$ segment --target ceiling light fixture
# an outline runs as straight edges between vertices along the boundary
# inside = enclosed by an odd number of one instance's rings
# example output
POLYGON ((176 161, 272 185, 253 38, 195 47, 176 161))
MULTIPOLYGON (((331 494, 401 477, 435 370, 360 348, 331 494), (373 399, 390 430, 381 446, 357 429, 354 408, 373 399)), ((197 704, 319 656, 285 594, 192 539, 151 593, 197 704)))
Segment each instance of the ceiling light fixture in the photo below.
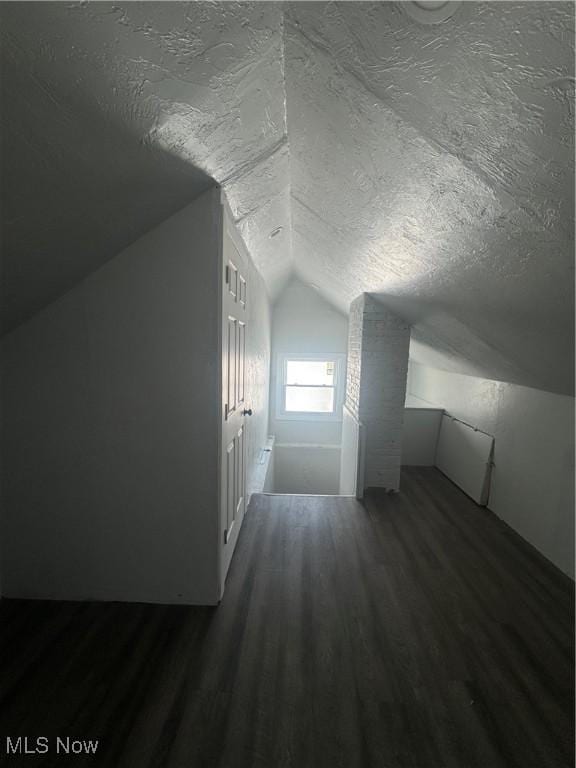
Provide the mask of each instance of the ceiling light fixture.
POLYGON ((283 228, 282 226, 278 226, 270 232, 270 236, 269 234, 270 239, 274 238, 280 234, 282 232, 283 228))
POLYGON ((407 14, 415 20, 423 24, 435 24, 443 22, 450 18, 456 11, 461 4, 461 0, 412 0, 399 3, 407 14))

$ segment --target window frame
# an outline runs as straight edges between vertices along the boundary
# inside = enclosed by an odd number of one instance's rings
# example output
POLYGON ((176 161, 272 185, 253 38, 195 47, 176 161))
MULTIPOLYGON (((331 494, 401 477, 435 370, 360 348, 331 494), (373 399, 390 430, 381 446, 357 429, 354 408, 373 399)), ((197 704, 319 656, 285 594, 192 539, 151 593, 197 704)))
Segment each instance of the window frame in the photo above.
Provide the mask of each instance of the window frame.
MULTIPOLYGON (((346 355, 342 353, 283 353, 277 353, 276 374, 276 412, 275 416, 277 420, 302 421, 320 421, 341 422, 345 393, 345 373, 346 355), (332 387, 334 391, 334 404, 333 411, 329 413, 314 411, 285 411, 286 402, 285 395, 288 361, 306 361, 329 362, 334 363, 334 383, 332 387)), ((302 387, 315 385, 298 385, 302 387)))

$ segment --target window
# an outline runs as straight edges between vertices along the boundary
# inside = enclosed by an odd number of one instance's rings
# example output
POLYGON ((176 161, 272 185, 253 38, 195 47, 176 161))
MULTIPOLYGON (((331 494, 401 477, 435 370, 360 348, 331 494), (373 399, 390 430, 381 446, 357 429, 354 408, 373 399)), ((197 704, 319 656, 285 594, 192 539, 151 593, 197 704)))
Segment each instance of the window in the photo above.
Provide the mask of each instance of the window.
POLYGON ((305 355, 301 354, 281 354, 278 359, 277 390, 277 418, 285 419, 340 420, 344 393, 344 355, 334 354, 305 355))

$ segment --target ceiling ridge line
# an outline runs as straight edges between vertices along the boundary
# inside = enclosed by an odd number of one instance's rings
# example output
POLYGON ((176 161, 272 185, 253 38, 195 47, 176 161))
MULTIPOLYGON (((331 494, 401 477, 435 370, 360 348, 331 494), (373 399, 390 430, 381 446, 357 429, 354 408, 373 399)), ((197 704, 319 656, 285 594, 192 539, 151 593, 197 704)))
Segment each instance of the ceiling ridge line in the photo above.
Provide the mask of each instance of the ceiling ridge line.
POLYGON ((296 273, 296 264, 294 252, 294 219, 292 211, 292 156, 288 124, 288 99, 286 55, 286 22, 287 12, 284 7, 281 12, 281 64, 283 88, 284 89, 283 98, 285 130, 288 156, 288 207, 289 229, 289 243, 290 271, 289 276, 293 277, 296 273))

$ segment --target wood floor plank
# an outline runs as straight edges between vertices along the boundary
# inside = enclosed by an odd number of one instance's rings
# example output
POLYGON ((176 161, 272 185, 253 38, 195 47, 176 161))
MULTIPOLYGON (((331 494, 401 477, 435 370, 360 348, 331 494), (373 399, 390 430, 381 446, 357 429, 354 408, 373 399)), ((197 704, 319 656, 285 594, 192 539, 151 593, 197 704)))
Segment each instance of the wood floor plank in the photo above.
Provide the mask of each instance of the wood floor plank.
POLYGON ((218 608, 145 605, 60 603, 4 600, 0 605, 0 737, 19 735, 100 739, 96 757, 43 755, 8 757, 9 766, 101 766, 105 768, 522 768, 571 768, 574 764, 574 584, 492 514, 476 505, 436 469, 404 468, 400 495, 369 490, 364 501, 333 497, 253 496, 231 566, 224 599, 218 608))

